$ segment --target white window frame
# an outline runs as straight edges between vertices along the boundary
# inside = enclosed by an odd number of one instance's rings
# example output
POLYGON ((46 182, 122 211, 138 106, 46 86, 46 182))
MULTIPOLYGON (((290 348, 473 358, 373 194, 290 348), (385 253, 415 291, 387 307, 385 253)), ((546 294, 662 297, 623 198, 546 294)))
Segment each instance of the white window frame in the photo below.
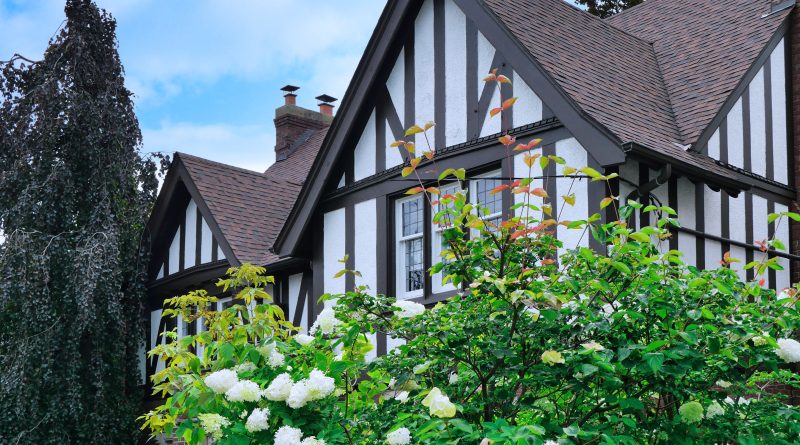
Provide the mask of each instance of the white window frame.
POLYGON ((410 299, 423 297, 425 288, 424 282, 425 278, 425 256, 424 227, 426 223, 425 218, 423 195, 419 194, 407 198, 399 199, 395 202, 395 240, 396 290, 396 299, 410 299), (404 242, 419 239, 422 241, 423 285, 421 289, 410 291, 406 291, 407 278, 405 272, 405 265, 406 256, 404 242), (421 231, 413 235, 403 236, 403 213, 402 208, 403 204, 415 200, 420 200, 421 209, 423 212, 423 219, 420 227, 421 231))
MULTIPOLYGON (((478 212, 478 208, 480 204, 478 201, 477 182, 484 179, 501 179, 501 170, 496 170, 477 176, 470 180, 469 188, 470 187, 469 199, 470 203, 476 206, 476 212, 478 212)), ((478 215, 482 220, 487 221, 497 218, 502 222, 503 218, 503 212, 505 205, 501 195, 501 207, 499 212, 492 213, 487 215, 479 214, 478 215)), ((480 231, 473 230, 472 236, 477 236, 480 231)))
MULTIPOLYGON (((432 210, 430 221, 431 229, 431 263, 432 265, 442 261, 441 254, 444 249, 442 247, 443 238, 442 233, 446 228, 433 222, 435 215, 441 210, 437 207, 436 211, 432 210)), ((452 282, 441 284, 444 277, 443 272, 439 272, 432 276, 432 284, 431 288, 433 293, 440 293, 457 290, 452 282)), ((440 191, 439 200, 443 196, 449 194, 454 195, 462 190, 459 182, 449 183, 440 187, 440 191)))

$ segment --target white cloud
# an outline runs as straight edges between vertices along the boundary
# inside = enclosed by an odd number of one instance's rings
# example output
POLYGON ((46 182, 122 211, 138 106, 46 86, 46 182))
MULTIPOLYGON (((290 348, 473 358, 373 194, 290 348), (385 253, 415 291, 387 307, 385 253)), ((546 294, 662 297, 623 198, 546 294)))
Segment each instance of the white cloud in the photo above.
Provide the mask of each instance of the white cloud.
POLYGON ((180 151, 221 162, 260 172, 265 170, 274 160, 274 132, 272 128, 266 129, 262 126, 243 126, 216 124, 210 125, 199 125, 184 122, 175 123, 164 121, 159 128, 151 129, 146 128, 142 129, 144 150, 148 152, 158 151, 171 154, 176 151, 180 151))

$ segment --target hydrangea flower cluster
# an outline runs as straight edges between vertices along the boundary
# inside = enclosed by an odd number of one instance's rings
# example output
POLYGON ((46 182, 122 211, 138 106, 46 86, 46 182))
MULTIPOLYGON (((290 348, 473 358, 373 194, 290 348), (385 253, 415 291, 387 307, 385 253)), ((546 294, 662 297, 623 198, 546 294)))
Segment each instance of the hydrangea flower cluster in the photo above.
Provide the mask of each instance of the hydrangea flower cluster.
POLYGON ((288 426, 282 426, 276 433, 274 437, 274 445, 326 445, 325 441, 312 436, 302 439, 303 432, 300 429, 288 426))
POLYGON ((796 363, 800 362, 800 342, 793 339, 782 338, 777 340, 778 348, 775 353, 787 363, 796 363))
POLYGON ((233 370, 228 369, 225 369, 211 373, 203 379, 206 385, 215 392, 221 394, 225 393, 233 387, 238 381, 237 373, 233 370))
POLYGON ((261 389, 257 383, 247 380, 241 380, 228 390, 225 394, 226 399, 232 402, 255 402, 260 400, 262 393, 261 389))
POLYGON ((273 380, 264 392, 265 398, 272 401, 285 401, 289 396, 294 383, 291 376, 287 373, 282 373, 273 380))
POLYGON ((393 307, 400 310, 395 315, 399 318, 411 318, 420 315, 425 312, 425 308, 422 304, 410 301, 404 300, 399 300, 392 304, 393 307))
POLYGON ((699 422, 703 419, 704 415, 704 411, 703 407, 699 402, 695 401, 690 401, 680 406, 678 410, 682 420, 686 423, 695 423, 699 422))
POLYGON ((341 321, 337 319, 334 309, 330 307, 327 307, 320 313, 308 332, 313 336, 318 330, 327 336, 333 333, 334 329, 340 325, 341 321))
POLYGON ((266 408, 255 408, 252 412, 248 417, 245 424, 245 428, 250 432, 256 432, 265 430, 269 428, 268 422, 270 411, 266 408))
POLYGON ((386 439, 386 445, 408 445, 411 441, 411 435, 409 429, 404 427, 402 427, 387 434, 386 439))
POLYGON ((310 372, 309 378, 301 380, 293 384, 286 402, 288 406, 295 409, 303 407, 309 402, 323 399, 334 392, 335 388, 335 379, 326 376, 322 371, 315 369, 310 372))
POLYGON ((206 413, 204 414, 199 414, 198 418, 204 431, 215 440, 219 440, 222 436, 222 428, 226 427, 230 425, 230 421, 221 415, 213 413, 206 413))

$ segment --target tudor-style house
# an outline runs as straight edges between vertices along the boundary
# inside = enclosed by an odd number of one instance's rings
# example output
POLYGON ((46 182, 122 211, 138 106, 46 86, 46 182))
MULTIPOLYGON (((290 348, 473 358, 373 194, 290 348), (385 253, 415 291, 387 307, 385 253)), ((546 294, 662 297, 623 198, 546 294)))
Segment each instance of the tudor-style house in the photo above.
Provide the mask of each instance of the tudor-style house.
MULTIPOLYGON (((682 227, 675 229, 668 246, 682 251, 688 264, 716 268, 724 252, 749 261, 760 253, 755 243, 774 234, 791 246, 790 252, 774 252, 785 270, 770 270, 766 285, 776 290, 788 286, 797 275, 799 226, 768 224, 767 214, 794 208, 800 119, 800 10, 793 0, 652 0, 603 21, 559 0, 388 0, 335 118, 329 96, 320 96, 320 112, 295 105, 296 87, 285 87, 286 104, 276 110, 276 162, 265 172, 254 172, 179 153, 175 155, 149 224, 152 253, 149 288, 151 333, 147 347, 160 340, 159 333, 174 326, 160 316, 163 299, 194 288, 216 289, 212 284, 229 266, 248 262, 264 265, 277 280, 271 292, 294 324, 308 327, 322 308, 317 299, 325 292, 339 293, 355 285, 355 277, 334 278, 344 256, 373 292, 429 303, 446 298, 455 291, 425 272, 437 260, 441 242, 429 208, 418 197, 403 194, 416 183, 400 175, 406 159, 401 149, 389 147, 411 124, 435 121, 430 134, 439 168, 466 167, 469 199, 493 210, 492 218, 506 218, 513 196, 487 193, 500 181, 528 175, 522 158, 508 159, 496 138, 504 131, 524 142, 540 137, 543 153, 562 156, 569 165, 619 173, 613 194, 676 208, 682 227), (519 97, 511 113, 490 120, 488 110, 499 103, 498 92, 481 81, 493 67, 514 82, 504 86, 503 97, 519 97)), ((563 218, 577 221, 598 212, 604 186, 584 180, 573 189, 579 205, 566 208, 563 218)), ((549 197, 564 194, 570 179, 547 180, 549 197)), ((377 354, 393 347, 389 338, 375 338, 377 354)), ((177 321, 180 335, 203 329, 177 321)), ((567 246, 577 243, 569 231, 559 231, 567 246)), ((147 360, 148 375, 159 366, 156 360, 147 360)), ((639 214, 637 224, 646 223, 647 214, 639 214)), ((551 165, 545 175, 559 174, 551 165)), ((220 307, 230 304, 221 294, 220 307)))

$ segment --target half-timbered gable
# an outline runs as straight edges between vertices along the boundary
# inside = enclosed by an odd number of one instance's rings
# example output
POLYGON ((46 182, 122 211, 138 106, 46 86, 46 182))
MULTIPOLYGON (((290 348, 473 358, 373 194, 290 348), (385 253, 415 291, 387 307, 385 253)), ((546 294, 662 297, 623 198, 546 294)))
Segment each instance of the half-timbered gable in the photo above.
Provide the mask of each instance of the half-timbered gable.
MULTIPOLYGON (((508 133, 522 142, 540 138, 542 154, 562 157, 567 164, 620 175, 609 185, 579 177, 561 177, 561 167, 552 162, 538 179, 549 197, 534 203, 549 204, 565 195, 575 195, 576 205, 560 209, 562 220, 583 220, 598 212, 605 221, 618 217, 598 204, 607 195, 673 207, 682 223, 659 248, 681 250, 687 263, 702 268, 716 267, 726 252, 747 262, 763 255, 756 243, 774 235, 792 244, 791 252, 767 252, 778 257, 785 270, 770 270, 766 285, 777 290, 791 284, 790 262, 799 259, 795 233, 800 227, 767 222, 767 214, 789 210, 796 198, 794 141, 798 139, 791 106, 799 101, 791 83, 800 56, 791 51, 793 0, 651 0, 607 20, 598 19, 561 0, 388 0, 334 120, 323 95, 320 114, 294 105, 296 87, 286 86, 286 104, 276 111, 276 163, 262 174, 179 154, 169 173, 151 221, 153 260, 150 268, 153 324, 158 324, 160 300, 182 290, 207 285, 227 267, 247 262, 265 265, 277 277, 272 292, 295 324, 308 328, 322 308, 318 296, 366 285, 374 292, 433 304, 454 294, 457 289, 426 273, 442 252, 440 228, 431 222, 434 210, 419 197, 404 194, 417 181, 400 175, 408 154, 391 144, 415 124, 436 123, 427 133, 413 136, 419 151, 434 147, 438 172, 450 167, 467 169, 467 181, 441 185, 445 193, 465 186, 469 201, 487 208, 493 221, 509 217, 515 198, 509 192, 489 193, 499 183, 530 176, 522 155, 510 156, 497 138, 508 133), (493 68, 513 81, 500 91, 482 80, 493 68), (510 112, 491 118, 489 112, 502 98, 519 98, 510 112), (343 268, 359 270, 361 276, 334 277, 343 268)), ((591 236, 559 227, 557 234, 567 249, 578 245, 602 249, 591 236)), ((376 354, 386 353, 397 341, 378 335, 376 354)), ((437 179, 425 160, 417 170, 425 183, 437 179)), ((630 222, 638 226, 650 223, 651 214, 637 212, 630 222)), ((752 271, 739 271, 743 279, 752 279, 752 271)))
MULTIPOLYGON (((189 325, 180 319, 169 319, 162 317, 164 299, 195 289, 204 289, 219 299, 217 310, 235 303, 229 295, 221 294, 215 283, 229 267, 248 263, 265 266, 276 281, 267 290, 283 309, 288 320, 307 330, 313 321, 308 309, 312 306, 311 279, 309 261, 300 259, 281 259, 270 251, 271 244, 281 228, 325 136, 330 117, 288 104, 276 112, 276 122, 282 143, 276 146, 276 162, 265 172, 256 172, 211 161, 183 153, 176 153, 164 182, 148 226, 152 249, 149 271, 149 291, 150 333, 147 339, 148 349, 164 340, 162 332, 175 329, 179 337, 196 333, 205 328, 201 319, 189 325)), ((157 357, 147 359, 146 372, 150 376, 164 365, 157 357)))

